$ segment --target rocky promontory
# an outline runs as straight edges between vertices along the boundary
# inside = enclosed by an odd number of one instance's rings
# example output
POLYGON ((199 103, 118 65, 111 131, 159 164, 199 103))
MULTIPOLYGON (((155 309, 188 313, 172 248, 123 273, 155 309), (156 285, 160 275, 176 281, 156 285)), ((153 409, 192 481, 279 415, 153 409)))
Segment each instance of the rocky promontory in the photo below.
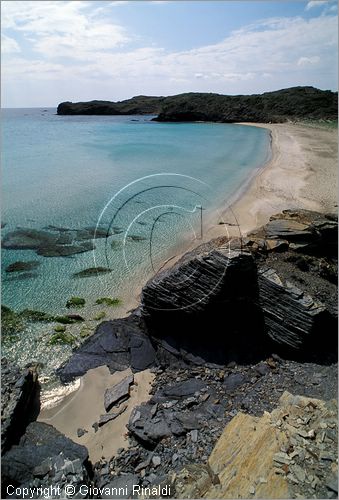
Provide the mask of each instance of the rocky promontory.
POLYGON ((150 115, 157 115, 155 120, 168 122, 197 121, 207 121, 227 123, 236 122, 254 122, 271 123, 301 120, 337 120, 337 113, 338 93, 327 90, 322 90, 309 86, 303 87, 294 87, 261 94, 245 95, 225 95, 209 93, 188 93, 165 97, 157 97, 139 96, 119 102, 103 101, 96 100, 88 102, 63 102, 58 105, 57 111, 59 115, 150 115))

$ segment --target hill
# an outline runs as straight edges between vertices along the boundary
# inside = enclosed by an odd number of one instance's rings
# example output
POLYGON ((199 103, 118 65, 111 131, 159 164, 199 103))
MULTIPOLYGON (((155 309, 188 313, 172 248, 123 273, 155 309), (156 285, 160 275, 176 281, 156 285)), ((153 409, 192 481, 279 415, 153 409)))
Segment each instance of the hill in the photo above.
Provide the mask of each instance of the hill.
POLYGON ((338 93, 327 90, 322 90, 309 86, 296 87, 260 94, 230 96, 211 93, 188 93, 165 97, 145 96, 137 96, 127 100, 115 102, 94 100, 89 102, 62 102, 57 109, 57 113, 61 115, 76 115, 80 114, 93 115, 111 115, 154 114, 158 116, 154 120, 175 122, 182 121, 209 121, 226 123, 237 122, 280 122, 302 120, 336 120, 338 113, 338 93))

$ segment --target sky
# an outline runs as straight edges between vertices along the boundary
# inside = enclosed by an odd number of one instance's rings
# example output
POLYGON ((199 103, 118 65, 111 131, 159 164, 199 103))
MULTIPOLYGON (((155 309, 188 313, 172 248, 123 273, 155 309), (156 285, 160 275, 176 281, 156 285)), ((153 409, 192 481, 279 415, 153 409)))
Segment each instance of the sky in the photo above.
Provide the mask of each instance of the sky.
POLYGON ((137 95, 172 95, 184 92, 215 92, 223 94, 252 94, 300 85, 310 85, 323 89, 337 90, 337 2, 332 0, 260 1, 255 0, 243 1, 151 1, 145 0, 123 1, 27 1, 1 0, 1 77, 2 107, 56 107, 61 101, 120 100, 137 95))

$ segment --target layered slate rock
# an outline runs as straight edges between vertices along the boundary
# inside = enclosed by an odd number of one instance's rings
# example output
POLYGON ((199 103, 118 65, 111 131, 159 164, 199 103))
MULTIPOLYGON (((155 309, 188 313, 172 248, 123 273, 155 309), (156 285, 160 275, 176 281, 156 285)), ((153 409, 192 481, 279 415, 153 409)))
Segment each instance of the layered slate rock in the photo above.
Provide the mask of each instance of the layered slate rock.
POLYGON ((130 392, 130 387, 132 383, 133 385, 134 379, 134 375, 129 375, 122 380, 114 386, 106 389, 104 397, 104 402, 105 410, 108 411, 115 405, 119 404, 129 398, 130 392))
POLYGON ((306 344, 315 335, 320 332, 319 326, 324 319, 324 324, 328 315, 326 308, 322 303, 314 299, 309 295, 293 285, 289 281, 284 282, 273 269, 264 268, 259 271, 258 276, 260 304, 264 314, 265 322, 265 327, 268 334, 274 341, 297 349, 306 344))
POLYGON ((270 217, 270 221, 264 226, 248 235, 248 238, 261 239, 265 242, 269 239, 271 247, 274 240, 287 243, 291 250, 319 255, 336 255, 337 251, 338 231, 338 220, 336 214, 322 214, 317 212, 306 210, 285 210, 280 213, 270 217))
POLYGON ((67 382, 86 373, 90 369, 105 365, 109 368, 112 373, 115 371, 121 371, 129 367, 134 371, 141 371, 149 367, 154 363, 156 354, 150 339, 141 329, 135 317, 131 316, 130 317, 101 323, 94 334, 84 342, 80 348, 76 350, 72 356, 58 371, 59 376, 63 382, 67 382))
POLYGON ((170 484, 175 498, 293 498, 314 496, 318 498, 335 498, 330 492, 337 493, 338 487, 337 469, 334 465, 337 459, 336 439, 337 435, 337 401, 324 401, 312 398, 297 396, 284 392, 277 408, 270 413, 266 412, 259 418, 239 412, 225 428, 208 459, 207 464, 193 464, 186 466, 180 471, 171 472, 164 483, 170 484))
POLYGON ((1 403, 2 410, 1 419, 1 452, 3 453, 19 441, 19 439, 24 432, 30 420, 34 418, 39 410, 39 388, 37 368, 33 365, 23 370, 11 363, 6 359, 2 357, 1 364, 1 376, 2 380, 1 403))
MULTIPOLYGON (((2 486, 4 494, 8 485, 24 487, 59 487, 60 494, 52 498, 66 498, 64 487, 68 484, 73 484, 76 492, 82 484, 89 485, 89 477, 88 450, 83 446, 75 443, 48 424, 39 422, 32 422, 27 428, 18 445, 13 446, 2 458, 2 486)), ((7 494, 1 498, 8 498, 7 494)))
POLYGON ((260 333, 261 313, 257 306, 258 289, 255 262, 250 253, 230 250, 228 246, 223 246, 211 251, 205 251, 203 246, 185 255, 172 269, 163 272, 148 282, 143 289, 141 301, 141 313, 150 334, 160 340, 162 348, 179 357, 199 363, 210 362, 224 363, 232 348, 245 356, 255 352, 259 344, 263 347, 264 341, 260 333), (235 348, 244 342, 248 343, 248 351, 235 348), (256 336, 252 335, 253 325, 256 325, 256 336))

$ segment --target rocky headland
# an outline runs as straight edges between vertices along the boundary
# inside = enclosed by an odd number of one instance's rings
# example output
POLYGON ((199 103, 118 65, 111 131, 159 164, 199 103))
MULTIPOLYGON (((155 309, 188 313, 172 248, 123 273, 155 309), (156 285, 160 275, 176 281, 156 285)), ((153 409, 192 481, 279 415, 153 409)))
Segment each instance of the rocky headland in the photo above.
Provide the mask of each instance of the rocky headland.
POLYGON ((153 114, 158 116, 154 120, 168 122, 197 121, 208 121, 225 123, 238 122, 279 123, 288 121, 309 120, 337 120, 338 93, 327 90, 325 91, 309 86, 303 87, 294 87, 261 94, 231 96, 209 93, 188 93, 165 97, 138 96, 122 101, 116 102, 95 100, 88 102, 63 102, 58 105, 57 114, 62 115, 138 115, 153 114))
MULTIPOLYGON (((27 424, 27 414, 34 421, 34 411, 20 412, 15 421, 19 430, 5 447, 2 459, 3 498, 8 498, 7 485, 34 487, 60 484, 62 496, 66 484, 74 484, 77 498, 84 498, 82 485, 99 488, 96 498, 109 498, 109 489, 126 485, 129 497, 133 496, 133 485, 148 487, 164 485, 170 486, 170 496, 177 498, 291 498, 337 498, 337 404, 332 400, 337 398, 337 248, 338 225, 336 216, 303 210, 286 210, 270 218, 268 224, 240 239, 219 237, 184 255, 174 266, 159 273, 143 287, 140 306, 127 317, 101 323, 96 330, 58 371, 61 382, 68 382, 98 367, 107 366, 111 373, 131 370, 122 380, 102 393, 102 408, 91 428, 79 429, 73 441, 48 424, 40 421, 27 424), (125 445, 111 456, 105 456, 94 462, 90 462, 91 451, 82 445, 88 435, 99 436, 105 427, 124 418, 128 411, 125 445), (137 407, 126 409, 136 387, 136 375, 149 369, 154 375, 149 399, 137 407)), ((17 400, 30 400, 33 388, 27 383, 27 397, 13 392, 17 400)), ((15 404, 8 406, 6 394, 5 406, 13 416, 15 404)))

